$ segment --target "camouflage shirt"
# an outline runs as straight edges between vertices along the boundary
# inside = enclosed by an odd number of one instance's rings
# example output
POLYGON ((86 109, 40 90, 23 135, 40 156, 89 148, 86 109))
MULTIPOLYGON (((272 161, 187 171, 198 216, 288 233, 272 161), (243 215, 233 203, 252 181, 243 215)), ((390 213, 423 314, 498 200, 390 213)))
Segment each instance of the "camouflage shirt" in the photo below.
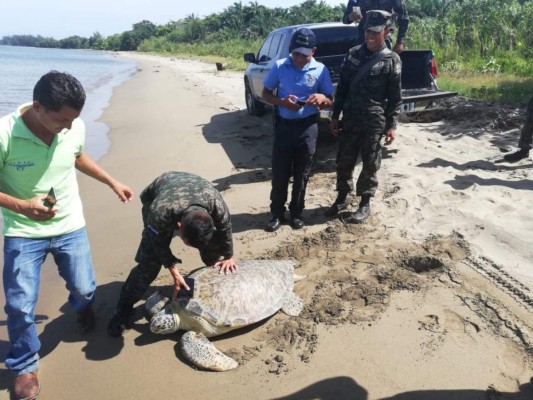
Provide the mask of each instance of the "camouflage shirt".
POLYGON ((213 219, 216 230, 212 240, 205 248, 199 250, 205 262, 203 253, 207 253, 216 248, 220 256, 226 259, 233 257, 232 229, 229 210, 218 190, 208 181, 196 175, 184 172, 166 172, 154 180, 140 195, 143 206, 143 216, 145 227, 150 233, 150 237, 155 251, 163 265, 168 267, 179 260, 171 253, 170 246, 177 224, 186 212, 192 209, 205 209, 213 219))
POLYGON ((360 67, 378 54, 369 51, 364 44, 350 49, 341 67, 340 78, 336 91, 333 108, 333 118, 338 118, 341 112, 343 113, 343 122, 357 128, 386 131, 391 128, 396 129, 398 117, 402 100, 401 89, 401 61, 397 53, 391 52, 375 65, 360 79, 356 82, 352 81, 360 67))
POLYGON ((362 43, 364 40, 364 28, 366 20, 366 13, 371 10, 381 10, 396 14, 395 20, 397 20, 398 28, 397 43, 403 43, 409 24, 409 18, 406 6, 404 0, 349 0, 343 16, 343 24, 350 24, 349 15, 353 10, 353 6, 358 6, 360 7, 363 18, 358 24, 359 37, 362 43))

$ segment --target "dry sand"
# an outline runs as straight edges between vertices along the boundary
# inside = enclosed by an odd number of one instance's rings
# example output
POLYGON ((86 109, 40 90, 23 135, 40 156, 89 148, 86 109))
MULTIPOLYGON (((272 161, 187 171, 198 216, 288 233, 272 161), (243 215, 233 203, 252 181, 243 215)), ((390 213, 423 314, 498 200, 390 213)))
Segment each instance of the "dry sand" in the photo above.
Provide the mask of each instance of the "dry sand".
MULTIPOLYGON (((533 372, 533 247, 531 199, 533 172, 531 159, 515 164, 501 163, 502 152, 517 143, 517 128, 524 118, 523 110, 460 100, 443 103, 445 108, 415 115, 401 124, 394 145, 384 151, 379 188, 369 223, 360 226, 344 225, 340 219, 326 219, 322 213, 334 198, 336 143, 326 136, 321 137, 304 217, 309 226, 298 232, 285 225, 275 234, 262 231, 269 216, 271 130, 269 113, 260 119, 245 114, 242 74, 215 70, 214 65, 151 56, 124 54, 138 62, 139 72, 116 90, 102 120, 110 126, 111 150, 99 163, 138 193, 154 178, 166 170, 189 170, 215 182, 232 210, 236 256, 241 259, 266 258, 297 260, 299 273, 309 276, 294 289, 304 298, 305 311, 295 319, 280 313, 266 321, 215 340, 217 347, 241 362, 237 369, 223 374, 196 370, 179 354, 179 335, 159 336, 151 334, 139 308, 134 327, 119 340, 107 337, 106 326, 121 286, 131 267, 140 236, 140 201, 122 206, 104 186, 85 177, 79 177, 98 282, 98 326, 95 332, 83 337, 73 331, 74 316, 65 303, 66 293, 51 261, 45 264, 37 313, 42 344, 40 373, 43 399, 150 399, 169 398, 206 399, 460 399, 533 399, 533 389, 528 382, 533 372)), ((176 240, 172 248, 184 261, 182 273, 200 267, 199 255, 176 240)), ((0 370, 0 397, 7 399, 12 376, 4 369, 0 370)), ((0 354, 5 358, 7 331, 0 329, 0 354)), ((169 283, 164 270, 154 285, 169 283)))

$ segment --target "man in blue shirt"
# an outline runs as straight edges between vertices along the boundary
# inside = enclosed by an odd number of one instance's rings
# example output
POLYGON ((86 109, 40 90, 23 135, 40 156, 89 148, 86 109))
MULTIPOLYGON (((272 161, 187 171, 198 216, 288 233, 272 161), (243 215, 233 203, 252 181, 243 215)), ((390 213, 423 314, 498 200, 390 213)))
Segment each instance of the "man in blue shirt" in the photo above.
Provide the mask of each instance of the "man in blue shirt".
POLYGON ((289 209, 291 216, 291 225, 293 229, 301 229, 304 225, 302 218, 306 188, 316 148, 318 129, 319 110, 329 108, 333 105, 332 96, 334 90, 328 69, 324 65, 313 58, 316 48, 316 37, 310 29, 300 28, 293 35, 289 49, 290 57, 277 61, 263 82, 264 86, 262 96, 266 101, 274 106, 276 112, 272 161, 272 188, 270 198, 272 219, 267 223, 266 231, 275 232, 284 221, 285 205, 288 195, 289 179, 293 177, 292 193, 289 209))

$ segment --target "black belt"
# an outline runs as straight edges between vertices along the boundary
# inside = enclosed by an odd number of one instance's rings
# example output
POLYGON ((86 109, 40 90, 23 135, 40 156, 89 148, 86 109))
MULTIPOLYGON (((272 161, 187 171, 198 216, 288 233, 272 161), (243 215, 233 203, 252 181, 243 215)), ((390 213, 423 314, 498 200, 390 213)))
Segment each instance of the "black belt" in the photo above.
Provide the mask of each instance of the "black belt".
POLYGON ((315 113, 307 117, 301 118, 288 119, 281 117, 278 114, 277 119, 277 121, 280 122, 287 124, 296 124, 314 122, 318 122, 319 118, 319 113, 315 113))

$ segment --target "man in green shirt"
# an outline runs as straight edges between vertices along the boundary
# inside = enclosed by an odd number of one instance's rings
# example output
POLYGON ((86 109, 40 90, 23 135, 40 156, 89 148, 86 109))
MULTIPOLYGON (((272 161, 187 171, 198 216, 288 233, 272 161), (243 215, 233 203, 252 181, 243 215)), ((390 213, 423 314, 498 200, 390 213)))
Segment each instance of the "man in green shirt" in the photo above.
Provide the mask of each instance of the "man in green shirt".
POLYGON ((34 88, 33 102, 21 106, 15 112, 0 119, 0 205, 3 215, 4 257, 3 281, 6 302, 5 307, 10 344, 10 348, 5 361, 7 368, 16 374, 14 393, 16 399, 35 399, 41 390, 37 376, 40 345, 34 319, 34 311, 39 291, 40 271, 47 254, 52 255, 69 292, 68 302, 77 313, 77 321, 82 332, 86 333, 94 329, 95 317, 92 307, 96 285, 75 169, 108 185, 118 196, 122 202, 129 202, 133 195, 131 189, 113 178, 96 164, 84 151, 85 127, 79 116, 84 105, 86 96, 83 87, 77 79, 66 73, 51 71, 41 77, 34 88), (55 188, 53 198, 46 197, 51 188, 55 188))

